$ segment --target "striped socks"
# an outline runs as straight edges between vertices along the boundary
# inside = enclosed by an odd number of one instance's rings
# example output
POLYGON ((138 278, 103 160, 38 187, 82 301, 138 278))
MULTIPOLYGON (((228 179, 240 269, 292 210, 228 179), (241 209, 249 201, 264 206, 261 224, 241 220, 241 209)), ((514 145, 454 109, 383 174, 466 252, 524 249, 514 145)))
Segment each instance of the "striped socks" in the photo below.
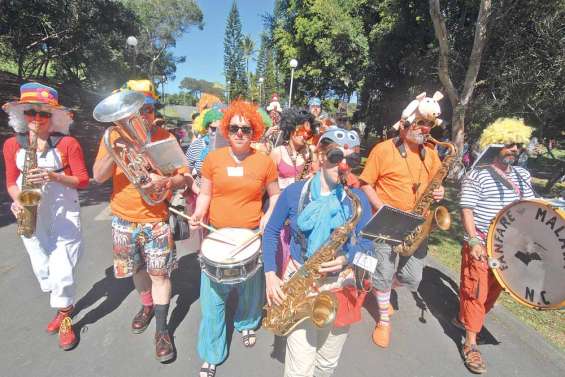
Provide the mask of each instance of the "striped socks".
POLYGON ((377 290, 375 290, 376 296, 379 312, 379 326, 388 326, 390 322, 389 314, 390 296, 390 290, 385 292, 377 290))

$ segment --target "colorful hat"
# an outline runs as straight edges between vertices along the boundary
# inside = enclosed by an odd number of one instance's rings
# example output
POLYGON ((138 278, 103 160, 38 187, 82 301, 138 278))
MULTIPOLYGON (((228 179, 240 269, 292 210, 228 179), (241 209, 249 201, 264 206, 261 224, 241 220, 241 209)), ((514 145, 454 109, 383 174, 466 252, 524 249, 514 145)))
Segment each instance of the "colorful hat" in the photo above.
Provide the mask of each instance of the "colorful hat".
POLYGON ((482 149, 492 144, 503 144, 520 143, 525 144, 529 143, 533 128, 527 126, 521 118, 498 118, 497 120, 484 129, 479 140, 479 144, 482 149))
POLYGON ((265 108, 268 112, 273 111, 282 112, 282 108, 279 101, 278 95, 275 93, 273 93, 272 97, 271 97, 269 105, 265 108))
POLYGON ((205 114, 203 118, 203 122, 202 127, 206 130, 207 130, 210 124, 223 118, 223 113, 214 107, 208 110, 205 110, 205 114))
POLYGON ((58 101, 58 94, 56 90, 48 86, 36 82, 32 82, 21 85, 20 90, 20 100, 6 103, 2 108, 9 116, 9 124, 17 132, 27 132, 27 122, 24 115, 24 111, 33 107, 40 106, 50 111, 52 115, 51 120, 51 132, 58 132, 68 134, 70 125, 72 122, 72 113, 66 108, 60 105, 58 101))
POLYGON ((264 124, 267 129, 271 127, 272 127, 273 123, 272 120, 267 112, 262 108, 258 108, 258 111, 261 116, 262 119, 264 124))
POLYGON ((321 102, 320 98, 316 97, 311 97, 308 102, 308 106, 321 106, 321 102))
POLYGON ((130 90, 142 93, 145 97, 144 105, 151 105, 155 106, 158 102, 158 96, 153 83, 149 80, 143 79, 145 80, 130 80, 125 84, 125 88, 130 90))
POLYGON ((222 102, 220 98, 212 94, 207 93, 203 93, 200 98, 200 99, 197 104, 197 109, 198 107, 199 112, 201 112, 206 109, 213 107, 213 105, 217 104, 222 102))

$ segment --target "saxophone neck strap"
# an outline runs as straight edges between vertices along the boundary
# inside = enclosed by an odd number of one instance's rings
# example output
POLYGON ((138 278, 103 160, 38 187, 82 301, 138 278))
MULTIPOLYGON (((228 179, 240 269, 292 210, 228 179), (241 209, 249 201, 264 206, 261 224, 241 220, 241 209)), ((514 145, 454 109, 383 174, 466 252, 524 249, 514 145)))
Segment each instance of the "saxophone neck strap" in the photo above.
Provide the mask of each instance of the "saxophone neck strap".
MULTIPOLYGON (((398 136, 394 138, 394 143, 400 154, 402 158, 406 159, 407 158, 407 154, 406 147, 404 143, 403 139, 398 136)), ((419 146, 419 155, 422 162, 425 160, 426 150, 423 144, 422 144, 420 145, 419 146)))

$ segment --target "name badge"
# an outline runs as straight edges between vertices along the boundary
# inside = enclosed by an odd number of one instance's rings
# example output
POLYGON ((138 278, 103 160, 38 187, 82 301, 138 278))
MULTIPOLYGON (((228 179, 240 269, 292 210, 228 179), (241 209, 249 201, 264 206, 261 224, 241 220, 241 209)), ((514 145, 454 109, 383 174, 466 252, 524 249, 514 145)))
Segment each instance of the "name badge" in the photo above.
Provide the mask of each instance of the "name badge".
POLYGON ((227 175, 231 177, 243 177, 244 173, 243 167, 241 166, 237 166, 239 167, 227 167, 227 175))
POLYGON ((377 259, 371 256, 361 252, 357 252, 354 257, 353 264, 354 264, 359 267, 362 268, 370 273, 374 273, 374 270, 375 272, 378 261, 377 259))

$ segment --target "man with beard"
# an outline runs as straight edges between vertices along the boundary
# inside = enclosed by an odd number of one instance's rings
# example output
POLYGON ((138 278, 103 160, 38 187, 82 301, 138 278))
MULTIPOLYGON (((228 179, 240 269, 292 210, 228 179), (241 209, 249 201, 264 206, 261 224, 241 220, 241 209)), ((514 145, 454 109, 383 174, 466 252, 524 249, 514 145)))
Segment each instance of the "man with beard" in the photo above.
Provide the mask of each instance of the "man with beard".
POLYGON ((530 183, 531 177, 527 170, 514 165, 524 145, 528 144, 532 129, 524 124, 523 120, 511 118, 500 118, 484 130, 479 141, 481 148, 500 148, 493 160, 480 165, 469 173, 462 183, 460 202, 462 219, 465 235, 462 249, 459 318, 453 319, 453 324, 466 332, 465 342, 461 351, 465 364, 470 371, 480 374, 486 372, 486 366, 478 349, 476 339, 483 325, 486 314, 492 308, 502 289, 488 266, 485 244, 487 231, 491 222, 502 208, 516 200, 531 198, 535 196, 530 183))
MULTIPOLYGON (((395 125, 400 131, 399 136, 385 141, 376 145, 371 152, 360 177, 362 190, 366 193, 375 211, 386 205, 411 213, 441 165, 437 152, 433 147, 425 144, 425 139, 431 128, 441 123, 438 117, 441 111, 438 102, 443 96, 437 91, 431 99, 422 93, 404 109, 400 121, 395 125)), ((390 317, 392 310, 390 303, 390 295, 395 275, 395 267, 396 255, 390 243, 385 241, 376 241, 373 255, 378 261, 372 279, 379 310, 379 319, 373 333, 373 343, 384 348, 389 346, 391 332, 390 317)), ((406 285, 412 292, 416 292, 421 281, 425 257, 427 253, 427 241, 424 241, 412 256, 401 256, 396 271, 395 286, 406 285)), ((445 189, 441 186, 433 192, 433 199, 437 201, 443 199, 445 189)))

